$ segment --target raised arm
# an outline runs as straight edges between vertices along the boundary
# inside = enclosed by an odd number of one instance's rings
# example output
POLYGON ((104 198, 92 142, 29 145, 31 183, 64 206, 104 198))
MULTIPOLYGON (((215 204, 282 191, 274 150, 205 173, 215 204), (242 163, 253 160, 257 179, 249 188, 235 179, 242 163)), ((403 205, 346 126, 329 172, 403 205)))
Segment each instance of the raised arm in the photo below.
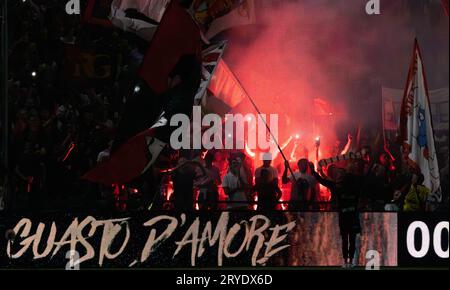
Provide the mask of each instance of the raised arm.
POLYGON ((350 134, 348 134, 348 139, 346 140, 348 140, 344 148, 341 152, 341 155, 344 155, 348 153, 352 145, 353 140, 353 136, 350 134))

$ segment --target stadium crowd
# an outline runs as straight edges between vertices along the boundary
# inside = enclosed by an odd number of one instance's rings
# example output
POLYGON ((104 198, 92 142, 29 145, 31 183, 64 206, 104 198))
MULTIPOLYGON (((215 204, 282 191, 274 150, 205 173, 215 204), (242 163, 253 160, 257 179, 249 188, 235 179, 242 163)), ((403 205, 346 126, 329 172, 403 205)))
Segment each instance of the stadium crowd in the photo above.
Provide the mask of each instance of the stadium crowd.
MULTIPOLYGON (((10 171, 0 169, 0 193, 4 189, 7 178, 11 194, 3 198, 1 206, 10 205, 12 210, 46 211, 57 210, 74 210, 85 211, 102 209, 107 211, 145 209, 152 204, 154 209, 201 210, 229 209, 238 210, 247 209, 270 210, 294 209, 309 210, 333 210, 349 208, 378 211, 428 211, 427 200, 430 190, 422 185, 423 175, 408 169, 401 156, 392 156, 387 148, 375 156, 371 152, 375 148, 367 148, 362 159, 322 168, 306 159, 301 159, 293 164, 272 164, 269 155, 260 167, 256 168, 253 160, 241 152, 218 151, 200 152, 181 152, 174 158, 177 165, 172 172, 151 171, 135 183, 108 187, 83 181, 80 177, 97 163, 112 142, 126 103, 126 97, 134 88, 136 71, 143 56, 145 45, 135 36, 117 31, 105 33, 104 28, 84 25, 77 16, 69 16, 64 11, 64 2, 55 0, 11 1, 9 16, 13 23, 10 27, 9 57, 10 143, 10 171), (74 79, 67 75, 67 47, 75 43, 93 50, 106 48, 115 58, 107 79, 74 79)), ((442 209, 448 208, 448 140, 440 159, 442 187, 444 197, 442 209)))

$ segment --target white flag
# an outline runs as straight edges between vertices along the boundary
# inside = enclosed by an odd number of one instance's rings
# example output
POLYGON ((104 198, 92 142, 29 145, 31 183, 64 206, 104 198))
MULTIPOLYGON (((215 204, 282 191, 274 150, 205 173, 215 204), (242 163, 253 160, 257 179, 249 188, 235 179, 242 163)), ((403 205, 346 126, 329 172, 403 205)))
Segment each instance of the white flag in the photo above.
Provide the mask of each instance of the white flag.
POLYGON ((438 162, 434 139, 432 117, 430 108, 429 93, 426 80, 424 66, 417 40, 416 39, 413 57, 409 71, 407 84, 404 93, 401 112, 399 137, 401 138, 403 150, 408 154, 409 163, 421 171, 425 178, 424 185, 431 190, 429 201, 434 202, 441 202, 442 198, 438 162))
POLYGON ((254 0, 246 0, 242 1, 240 5, 229 13, 221 17, 214 20, 205 35, 208 40, 212 38, 219 33, 232 27, 248 25, 256 23, 255 11, 254 0))
POLYGON ((114 0, 113 3, 120 9, 124 11, 127 9, 135 9, 141 13, 145 15, 156 22, 160 22, 163 15, 167 7, 171 0, 114 0))
POLYGON ((112 2, 111 9, 110 20, 113 25, 126 32, 134 33, 141 38, 149 42, 150 42, 154 35, 156 31, 158 26, 147 22, 142 20, 130 18, 125 16, 125 11, 118 6, 120 1, 117 0, 112 2))

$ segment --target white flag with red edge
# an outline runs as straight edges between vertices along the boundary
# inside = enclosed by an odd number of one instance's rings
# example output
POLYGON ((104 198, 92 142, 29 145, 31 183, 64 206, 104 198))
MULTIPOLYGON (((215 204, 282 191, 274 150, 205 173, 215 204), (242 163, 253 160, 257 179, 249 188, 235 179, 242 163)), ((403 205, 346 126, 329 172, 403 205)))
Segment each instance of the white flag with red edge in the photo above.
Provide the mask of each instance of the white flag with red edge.
POLYGON ((424 181, 423 185, 432 190, 428 201, 436 203, 442 201, 442 196, 438 162, 434 139, 434 135, 431 111, 430 108, 429 94, 423 61, 417 39, 415 44, 413 57, 409 71, 407 83, 404 93, 401 112, 400 123, 400 139, 405 156, 407 156, 409 163, 424 175, 424 181))
POLYGON ((204 97, 212 79, 221 60, 227 45, 227 41, 223 41, 216 44, 211 45, 202 52, 202 76, 200 85, 198 90, 196 94, 194 104, 199 105, 204 97))

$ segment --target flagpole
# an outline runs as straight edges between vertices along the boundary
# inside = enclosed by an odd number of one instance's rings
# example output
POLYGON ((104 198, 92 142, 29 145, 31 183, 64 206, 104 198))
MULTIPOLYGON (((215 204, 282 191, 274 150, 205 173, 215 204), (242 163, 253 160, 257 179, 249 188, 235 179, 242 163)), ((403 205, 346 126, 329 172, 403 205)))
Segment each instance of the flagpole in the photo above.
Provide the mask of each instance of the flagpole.
POLYGON ((261 117, 261 112, 258 107, 254 101, 248 93, 240 81, 234 74, 230 69, 230 72, 234 77, 242 90, 248 98, 257 112, 259 117, 264 123, 272 138, 276 145, 290 172, 293 178, 295 178, 294 172, 289 164, 289 162, 284 153, 276 138, 270 128, 265 119, 261 117))

